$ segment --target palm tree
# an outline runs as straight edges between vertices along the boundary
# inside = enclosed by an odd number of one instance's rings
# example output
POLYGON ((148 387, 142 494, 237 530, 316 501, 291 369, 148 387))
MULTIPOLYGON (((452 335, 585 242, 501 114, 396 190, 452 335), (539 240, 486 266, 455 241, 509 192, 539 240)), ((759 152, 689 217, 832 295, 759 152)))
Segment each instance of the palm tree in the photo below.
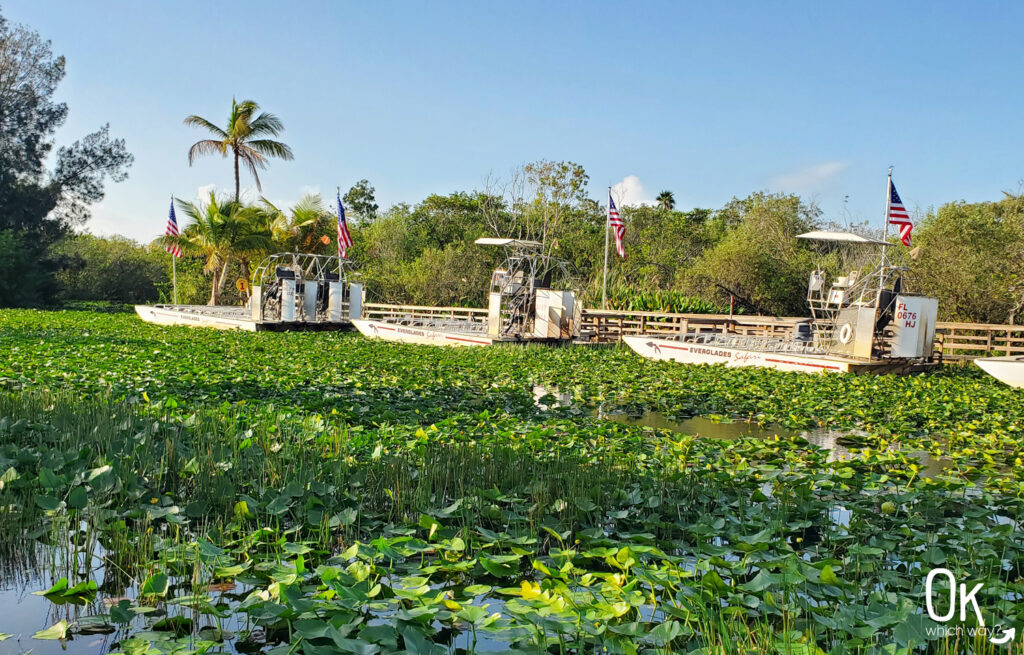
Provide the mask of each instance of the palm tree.
POLYGON ((336 219, 325 207, 321 195, 309 193, 304 195, 290 210, 290 215, 273 204, 265 198, 261 198, 259 210, 264 214, 264 222, 270 227, 277 251, 320 253, 326 250, 322 237, 328 234, 328 243, 330 243, 336 219))
POLYGON ((218 304, 230 262, 235 258, 241 261, 244 273, 248 276, 248 262, 250 257, 267 249, 271 244, 271 233, 254 218, 253 212, 236 201, 221 201, 211 191, 208 203, 188 203, 177 200, 179 208, 191 221, 181 232, 178 237, 162 237, 157 241, 164 246, 172 242, 177 244, 185 254, 201 256, 205 258, 204 270, 212 276, 209 306, 218 304))
POLYGON ((283 131, 283 123, 274 115, 266 112, 257 114, 259 107, 254 101, 248 100, 238 103, 233 98, 231 112, 226 129, 221 129, 208 120, 196 115, 190 115, 184 120, 185 124, 204 128, 213 134, 215 138, 201 140, 193 144, 189 151, 189 161, 190 167, 198 155, 217 154, 227 157, 230 149, 234 159, 235 203, 240 201, 240 185, 239 172, 240 162, 246 166, 255 179, 258 190, 262 191, 257 169, 266 169, 266 158, 276 157, 286 160, 293 160, 293 153, 289 146, 279 141, 258 137, 277 136, 283 131))
POLYGON ((675 205, 674 194, 668 190, 662 190, 655 199, 661 209, 668 211, 674 210, 675 205))

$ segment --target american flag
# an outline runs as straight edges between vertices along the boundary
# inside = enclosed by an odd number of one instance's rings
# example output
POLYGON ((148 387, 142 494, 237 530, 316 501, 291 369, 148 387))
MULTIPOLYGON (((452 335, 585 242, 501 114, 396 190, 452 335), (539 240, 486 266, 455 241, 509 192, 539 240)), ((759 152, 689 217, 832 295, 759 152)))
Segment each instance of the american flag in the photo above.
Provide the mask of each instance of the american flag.
POLYGON ((337 236, 339 257, 345 258, 347 248, 353 247, 353 242, 348 228, 343 205, 339 194, 337 199, 338 207, 337 236))
POLYGON ((890 178, 889 184, 890 194, 888 218, 889 224, 897 227, 899 231, 899 236, 903 244, 909 248, 911 245, 911 233, 913 226, 908 213, 902 202, 896 189, 890 178))
MULTIPOLYGON (((172 199, 170 207, 169 215, 165 235, 169 237, 179 237, 179 231, 175 214, 174 203, 172 199)), ((180 246, 176 243, 169 243, 165 249, 176 258, 180 258, 183 254, 180 246)))
POLYGON ((616 250, 620 257, 625 258, 624 240, 625 230, 624 224, 617 209, 613 200, 609 193, 608 212, 608 222, 614 232, 616 244, 616 250))

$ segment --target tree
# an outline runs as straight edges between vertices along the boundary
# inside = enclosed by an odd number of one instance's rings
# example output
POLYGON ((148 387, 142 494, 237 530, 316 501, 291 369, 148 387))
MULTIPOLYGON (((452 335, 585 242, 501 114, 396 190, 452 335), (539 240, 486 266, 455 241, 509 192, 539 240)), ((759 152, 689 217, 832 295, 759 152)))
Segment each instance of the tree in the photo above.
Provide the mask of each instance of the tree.
POLYGON ((261 198, 259 203, 254 209, 254 219, 261 223, 272 235, 271 251, 275 252, 336 253, 336 243, 334 239, 336 217, 325 207, 320 194, 305 194, 289 211, 283 211, 265 198, 261 198), (326 235, 328 243, 323 243, 326 235))
MULTIPOLYGON (((2 240, 25 256, 28 266, 21 271, 22 277, 32 277, 45 288, 61 265, 60 259, 49 254, 48 249, 75 225, 83 223, 89 216, 89 206, 104 198, 104 183, 123 181, 133 160, 122 140, 111 138, 108 125, 67 146, 55 148, 54 134, 65 121, 69 108, 63 103, 54 102, 53 96, 65 73, 65 59, 53 54, 50 42, 42 40, 37 33, 23 26, 12 26, 0 15, 0 232, 7 232, 2 240), (53 156, 53 170, 47 170, 47 162, 53 156)), ((0 305, 42 301, 39 297, 0 291, 0 305)))
POLYGON ((67 263, 64 269, 57 274, 61 285, 60 298, 66 300, 103 301, 121 303, 141 303, 157 301, 160 289, 169 282, 166 264, 168 253, 158 248, 147 248, 127 238, 118 236, 107 238, 98 237, 88 234, 78 234, 65 239, 54 246, 54 250, 65 258, 67 263))
POLYGON ((231 110, 225 130, 206 119, 193 114, 185 118, 185 124, 205 129, 214 135, 214 139, 203 139, 193 144, 189 151, 189 166, 200 155, 219 154, 226 158, 230 151, 234 162, 235 202, 240 202, 240 181, 239 174, 240 164, 244 165, 254 178, 258 190, 263 191, 257 170, 266 168, 268 158, 275 157, 286 160, 293 160, 292 148, 282 142, 260 137, 279 136, 283 129, 283 124, 275 115, 268 113, 258 113, 259 105, 250 99, 239 103, 233 99, 231 110))
MULTIPOLYGON (((711 222, 722 226, 721 236, 694 264, 687 274, 687 283, 690 291, 708 300, 716 299, 720 303, 725 292, 720 289, 720 285, 749 300, 757 306, 777 315, 804 315, 808 311, 805 302, 806 278, 814 263, 808 246, 795 236, 816 227, 820 212, 814 205, 806 205, 795 195, 756 193, 744 199, 734 199, 715 215, 711 222)), ((714 230, 714 224, 704 228, 714 230)))
POLYGON ((938 297, 941 317, 954 320, 994 323, 1014 323, 1019 321, 1024 310, 1024 196, 1007 194, 1001 201, 969 204, 961 201, 946 204, 927 216, 914 232, 914 240, 920 256, 910 262, 910 279, 914 290, 938 297))
POLYGON ((362 179, 353 186, 349 190, 343 197, 344 204, 347 212, 351 212, 357 218, 364 223, 375 219, 379 208, 375 201, 375 189, 366 179, 362 179))
POLYGON ((655 199, 659 207, 664 210, 669 211, 673 210, 675 206, 674 194, 668 190, 662 190, 655 199))
POLYGON ((212 276, 209 306, 218 304, 230 262, 235 258, 242 263, 244 276, 248 277, 247 263, 253 255, 266 251, 272 245, 272 234, 265 223, 258 219, 257 213, 235 201, 222 201, 211 191, 209 201, 204 204, 177 201, 182 213, 192 220, 177 237, 162 236, 155 241, 161 246, 177 243, 185 255, 202 256, 205 261, 205 271, 212 276))

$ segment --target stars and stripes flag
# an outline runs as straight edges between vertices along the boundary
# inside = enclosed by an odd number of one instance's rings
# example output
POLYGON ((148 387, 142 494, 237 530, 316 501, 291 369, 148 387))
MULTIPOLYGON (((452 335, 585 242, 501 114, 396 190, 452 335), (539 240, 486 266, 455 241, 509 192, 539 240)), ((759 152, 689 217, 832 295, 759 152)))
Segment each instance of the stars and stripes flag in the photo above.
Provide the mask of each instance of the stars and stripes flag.
POLYGON ((625 253, 624 243, 625 229, 624 224, 620 215, 610 194, 609 193, 608 206, 608 223, 614 233, 616 245, 616 250, 620 257, 625 258, 625 253))
MULTIPOLYGON (((174 203, 172 199, 170 206, 168 220, 165 235, 171 237, 175 237, 179 236, 179 231, 175 213, 174 203)), ((177 243, 169 243, 164 249, 178 259, 183 255, 181 248, 177 243)))
POLYGON ((337 232, 338 252, 340 257, 345 257, 346 249, 353 247, 353 242, 348 227, 342 202, 339 194, 337 198, 338 209, 337 232))
POLYGON ((897 227, 900 239, 905 246, 911 247, 911 233, 913 226, 908 213, 902 202, 896 189, 890 177, 889 182, 890 198, 889 196, 888 220, 889 224, 897 227))

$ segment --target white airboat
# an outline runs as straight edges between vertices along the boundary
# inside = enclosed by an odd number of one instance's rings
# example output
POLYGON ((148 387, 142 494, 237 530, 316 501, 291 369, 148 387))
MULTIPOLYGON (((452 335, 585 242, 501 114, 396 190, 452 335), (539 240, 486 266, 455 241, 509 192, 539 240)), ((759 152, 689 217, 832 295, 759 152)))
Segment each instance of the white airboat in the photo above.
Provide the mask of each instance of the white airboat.
POLYGON ((568 264, 563 260, 543 253, 543 243, 509 238, 479 238, 475 244, 503 247, 505 254, 504 263, 492 273, 486 320, 458 319, 422 316, 413 313, 377 319, 353 318, 352 322, 363 335, 372 338, 420 344, 460 346, 486 346, 503 342, 565 343, 573 340, 578 334, 582 308, 577 301, 568 264))
POLYGON ((905 267, 890 264, 886 254, 887 242, 844 232, 817 231, 801 234, 798 238, 834 244, 833 248, 877 248, 879 252, 869 265, 838 277, 827 284, 824 270, 815 270, 810 276, 807 295, 812 317, 796 323, 789 337, 744 335, 725 333, 694 333, 666 336, 623 336, 624 340, 635 351, 646 358, 696 364, 723 364, 728 367, 757 366, 797 372, 842 372, 865 373, 911 372, 931 366, 937 313, 937 299, 904 292, 902 277, 905 267))
POLYGON ((278 253, 268 257, 253 271, 248 306, 173 305, 136 305, 136 312, 144 321, 162 325, 181 325, 250 331, 292 329, 339 329, 351 326, 351 318, 362 315, 363 291, 361 284, 349 282, 347 272, 351 267, 350 260, 333 256, 298 253, 278 253))
POLYGON ((1009 356, 978 358, 973 361, 986 372, 1002 382, 1016 388, 1024 388, 1024 356, 1013 355, 1009 356))

